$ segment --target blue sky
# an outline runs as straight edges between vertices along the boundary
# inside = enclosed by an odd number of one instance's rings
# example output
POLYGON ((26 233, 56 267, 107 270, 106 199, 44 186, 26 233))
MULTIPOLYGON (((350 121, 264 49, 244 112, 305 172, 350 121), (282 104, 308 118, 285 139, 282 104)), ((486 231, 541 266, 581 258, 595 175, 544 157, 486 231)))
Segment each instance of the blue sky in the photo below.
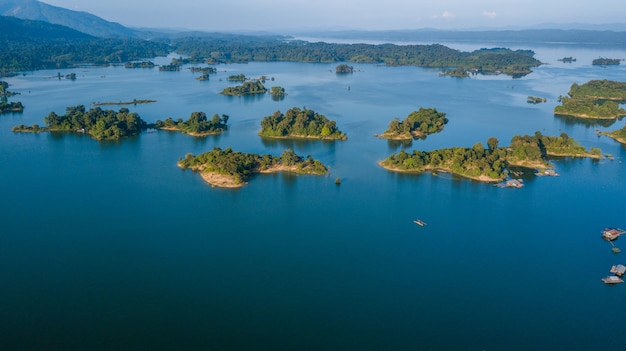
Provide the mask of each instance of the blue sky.
POLYGON ((108 20, 132 27, 173 28, 183 28, 199 30, 283 30, 306 29, 361 29, 370 30, 436 28, 441 29, 458 29, 517 26, 529 26, 548 23, 562 24, 567 23, 600 24, 626 22, 626 0, 597 0, 591 1, 569 0, 527 0, 523 1, 505 0, 486 0, 478 1, 456 0, 283 0, 237 0, 225 1, 187 0, 165 1, 131 0, 42 0, 46 3, 74 10, 88 12, 108 20))

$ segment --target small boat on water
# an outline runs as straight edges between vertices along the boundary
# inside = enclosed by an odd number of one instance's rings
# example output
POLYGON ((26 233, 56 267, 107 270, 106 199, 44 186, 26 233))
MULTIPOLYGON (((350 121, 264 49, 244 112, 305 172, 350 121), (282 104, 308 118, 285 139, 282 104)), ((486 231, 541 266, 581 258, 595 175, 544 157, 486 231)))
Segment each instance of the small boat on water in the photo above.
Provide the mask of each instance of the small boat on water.
POLYGON ((419 219, 415 219, 417 220, 412 221, 416 224, 420 226, 426 226, 426 223, 423 221, 419 219))

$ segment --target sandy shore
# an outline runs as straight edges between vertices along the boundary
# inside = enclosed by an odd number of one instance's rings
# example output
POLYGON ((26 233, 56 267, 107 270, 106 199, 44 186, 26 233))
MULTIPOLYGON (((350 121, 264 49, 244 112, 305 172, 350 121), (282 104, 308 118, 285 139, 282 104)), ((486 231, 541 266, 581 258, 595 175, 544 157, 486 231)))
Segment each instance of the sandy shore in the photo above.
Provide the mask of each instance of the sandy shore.
POLYGON ((502 180, 500 179, 493 178, 486 175, 481 175, 477 177, 469 176, 456 173, 448 169, 439 167, 437 168, 430 166, 425 166, 422 170, 416 171, 410 171, 402 169, 389 167, 383 165, 381 160, 378 164, 383 168, 387 170, 396 172, 405 173, 422 173, 426 171, 441 171, 446 172, 460 176, 466 178, 478 181, 488 183, 492 183, 499 182, 502 180))

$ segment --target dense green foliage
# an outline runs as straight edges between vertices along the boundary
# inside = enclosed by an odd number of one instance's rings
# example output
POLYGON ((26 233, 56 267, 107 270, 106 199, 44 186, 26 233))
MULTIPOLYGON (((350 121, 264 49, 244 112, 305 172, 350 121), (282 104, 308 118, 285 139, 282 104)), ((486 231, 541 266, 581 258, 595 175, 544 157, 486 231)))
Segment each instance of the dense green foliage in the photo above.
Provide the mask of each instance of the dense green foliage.
POLYGON ((97 64, 123 63, 128 61, 139 60, 146 57, 154 57, 168 54, 172 50, 166 43, 133 39, 100 39, 72 30, 68 28, 39 21, 20 20, 12 17, 0 16, 0 41, 2 48, 0 52, 0 76, 9 74, 9 72, 31 70, 65 68, 88 63, 97 64))
POLYGON ((4 81, 0 81, 0 113, 19 111, 23 111, 23 106, 21 102, 9 102, 7 97, 17 95, 7 90, 9 86, 8 83, 4 81))
POLYGON ((156 125, 157 128, 176 129, 185 133, 202 135, 209 134, 217 134, 226 130, 229 116, 224 114, 220 117, 218 114, 214 114, 210 121, 204 112, 192 112, 189 118, 185 121, 179 118, 176 122, 169 116, 165 121, 157 120, 156 125))
POLYGON ((573 83, 568 93, 569 97, 560 96, 561 105, 555 107, 554 112, 556 114, 587 118, 603 118, 612 119, 626 115, 626 110, 619 107, 619 102, 626 101, 626 83, 607 80, 592 80, 584 84, 580 85, 573 83))
POLYGON ((271 155, 263 155, 235 152, 229 148, 223 150, 216 147, 211 151, 200 154, 196 156, 189 154, 179 161, 179 166, 184 169, 187 168, 204 172, 214 172, 234 177, 235 181, 239 183, 245 182, 252 174, 260 172, 272 167, 279 166, 290 167, 289 171, 305 174, 324 174, 328 171, 323 164, 309 156, 305 158, 298 156, 290 149, 286 149, 280 157, 276 157, 271 155))
POLYGON ((508 174, 507 167, 511 165, 536 168, 542 166, 547 166, 546 155, 589 157, 600 157, 602 152, 598 149, 593 149, 588 152, 573 139, 562 133, 560 137, 544 136, 538 131, 534 136, 513 136, 510 147, 498 147, 498 139, 489 137, 487 149, 479 141, 471 148, 462 148, 458 147, 429 151, 414 150, 412 154, 403 151, 393 154, 381 162, 382 166, 389 169, 416 172, 421 172, 428 169, 437 169, 446 170, 456 174, 470 178, 493 181, 504 179, 508 174))
POLYGON ((599 59, 595 59, 592 61, 592 65, 619 65, 621 60, 619 59, 601 58, 597 58, 599 59))
POLYGON ((285 92, 284 88, 280 86, 272 86, 270 90, 270 94, 274 100, 278 100, 282 99, 286 95, 285 92))
POLYGON ((235 75, 231 75, 226 79, 229 81, 233 81, 242 82, 246 80, 246 78, 244 74, 243 73, 241 74, 235 75))
POLYGON ((353 66, 350 66, 346 64, 341 64, 337 66, 336 67, 336 72, 337 74, 352 73, 353 71, 353 66))
POLYGON ((570 97, 577 98, 589 98, 609 100, 613 100, 626 101, 626 83, 624 82, 613 81, 604 79, 605 80, 591 80, 579 86, 577 83, 573 83, 568 94, 570 97))
POLYGON ((103 110, 99 107, 93 108, 87 111, 83 105, 71 107, 67 107, 64 115, 60 116, 52 111, 44 120, 47 129, 54 131, 81 131, 86 133, 99 140, 116 140, 122 137, 136 135, 146 128, 146 123, 135 113, 131 113, 127 108, 122 108, 117 112, 110 110, 103 110))
POLYGON ((153 62, 149 61, 134 61, 132 62, 127 62, 124 64, 125 68, 154 68, 155 66, 155 64, 153 62))
POLYGON ((405 138, 405 139, 425 137, 429 134, 437 133, 443 130, 444 126, 448 121, 445 113, 437 111, 435 108, 421 108, 417 111, 413 111, 402 121, 396 118, 390 122, 387 130, 380 136, 386 138, 405 138))
POLYGON ((310 109, 293 107, 284 114, 277 110, 273 115, 264 117, 260 124, 262 128, 258 135, 269 137, 308 137, 326 139, 340 139, 344 140, 348 138, 342 132, 337 129, 335 121, 329 120, 324 116, 310 109))
POLYGON ((467 71, 472 70, 478 73, 502 73, 518 76, 530 73, 530 68, 538 66, 542 63, 535 59, 532 50, 511 50, 502 48, 477 50, 471 53, 458 51, 439 44, 423 45, 405 45, 383 44, 379 45, 363 44, 312 43, 301 41, 265 40, 210 40, 195 37, 175 40, 170 43, 179 53, 197 57, 205 57, 209 63, 225 63, 259 61, 327 62, 382 63, 389 65, 409 65, 440 68, 461 67, 467 71))
POLYGON ((253 81, 246 81, 241 85, 233 87, 227 87, 220 93, 226 95, 235 95, 258 94, 263 94, 267 92, 267 90, 260 80, 255 80, 253 81))

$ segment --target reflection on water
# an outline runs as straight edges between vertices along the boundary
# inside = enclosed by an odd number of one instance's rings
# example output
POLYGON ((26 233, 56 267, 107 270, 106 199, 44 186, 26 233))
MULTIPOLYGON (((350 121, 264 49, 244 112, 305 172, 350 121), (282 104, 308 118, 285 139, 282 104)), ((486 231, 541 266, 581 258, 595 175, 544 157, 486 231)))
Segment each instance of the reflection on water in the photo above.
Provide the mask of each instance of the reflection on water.
POLYGON ((553 116, 557 119, 562 121, 565 125, 570 126, 580 125, 584 126, 588 128, 600 126, 603 127, 609 127, 616 123, 617 120, 620 120, 624 117, 620 117, 616 119, 603 119, 583 118, 565 115, 560 115, 556 114, 553 116))

